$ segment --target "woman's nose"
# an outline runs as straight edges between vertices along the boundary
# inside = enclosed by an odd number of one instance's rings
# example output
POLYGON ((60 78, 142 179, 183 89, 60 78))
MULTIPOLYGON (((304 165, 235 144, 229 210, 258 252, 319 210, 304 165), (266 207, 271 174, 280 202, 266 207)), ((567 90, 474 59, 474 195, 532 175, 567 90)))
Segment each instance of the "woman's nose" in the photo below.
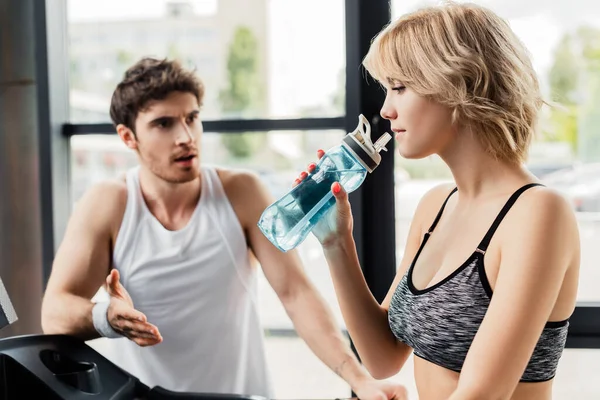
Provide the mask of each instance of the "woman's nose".
POLYGON ((386 98, 380 112, 381 117, 388 120, 392 120, 396 118, 397 114, 389 99, 389 96, 386 96, 386 98))

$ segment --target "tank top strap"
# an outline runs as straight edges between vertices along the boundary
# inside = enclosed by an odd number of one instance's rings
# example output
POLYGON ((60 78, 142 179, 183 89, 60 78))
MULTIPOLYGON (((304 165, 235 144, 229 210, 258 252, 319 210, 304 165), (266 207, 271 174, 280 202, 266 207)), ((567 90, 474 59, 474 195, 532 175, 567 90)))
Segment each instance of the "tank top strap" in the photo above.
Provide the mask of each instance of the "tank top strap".
POLYGON ((205 196, 203 204, 208 210, 203 215, 210 214, 210 218, 215 222, 214 229, 220 231, 223 237, 227 239, 227 244, 234 258, 244 257, 248 250, 244 229, 228 197, 218 172, 218 167, 207 165, 203 165, 201 170, 202 178, 202 192, 201 196, 205 196))
POLYGON ((126 183, 128 191, 128 199, 137 200, 137 195, 141 194, 141 190, 139 180, 139 175, 140 167, 136 166, 127 170, 126 175, 126 183))
POLYGON ((201 196, 205 196, 205 200, 211 203, 216 200, 218 202, 222 201, 227 199, 225 192, 216 168, 212 166, 208 165, 203 165, 201 168, 202 190, 201 196))

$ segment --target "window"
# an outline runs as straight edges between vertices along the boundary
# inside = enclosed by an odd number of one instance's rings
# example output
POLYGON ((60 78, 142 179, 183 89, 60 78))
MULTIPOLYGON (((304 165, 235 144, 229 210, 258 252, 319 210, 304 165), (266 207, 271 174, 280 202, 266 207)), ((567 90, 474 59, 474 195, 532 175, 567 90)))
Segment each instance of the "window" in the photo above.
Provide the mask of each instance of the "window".
MULTIPOLYGON (((578 301, 600 301, 600 295, 596 288, 600 278, 600 273, 596 261, 600 255, 597 244, 600 239, 600 132, 597 128, 600 115, 600 26, 600 3, 585 5, 585 13, 581 13, 577 4, 542 3, 539 7, 526 6, 521 2, 510 2, 495 0, 481 2, 507 19, 513 29, 531 53, 534 67, 538 74, 545 99, 562 103, 567 109, 545 109, 541 121, 541 134, 532 146, 528 166, 546 185, 558 189, 570 200, 577 215, 580 229, 582 257, 578 301)), ((400 248, 404 245, 409 222, 419 197, 429 188, 440 182, 452 179, 449 172, 439 159, 408 161, 397 157, 396 192, 397 239, 400 248)), ((410 2, 395 0, 391 2, 394 18, 428 2, 410 2)))
POLYGON ((285 0, 224 0, 175 2, 164 0, 129 0, 125 6, 120 0, 93 2, 85 0, 68 0, 69 24, 68 37, 71 68, 69 72, 71 123, 95 123, 109 121, 108 111, 112 92, 126 69, 143 56, 178 58, 184 65, 195 68, 206 87, 203 114, 204 119, 281 118, 340 116, 344 114, 344 69, 345 61, 343 0, 290 2, 285 0), (310 21, 311 29, 306 29, 306 21, 310 21))
MULTIPOLYGON (((185 67, 195 68, 206 87, 201 118, 205 121, 205 133, 202 140, 202 163, 252 170, 258 173, 275 198, 290 189, 295 177, 316 159, 316 150, 338 144, 343 135, 345 107, 345 45, 343 0, 290 2, 286 0, 199 0, 180 1, 158 0, 105 1, 92 4, 84 0, 67 0, 68 11, 69 81, 70 116, 68 125, 81 131, 67 129, 71 154, 71 203, 75 203, 94 182, 117 176, 137 163, 136 155, 123 145, 111 126, 108 111, 112 92, 126 69, 143 56, 178 58, 185 67), (208 132, 210 126, 221 127, 228 124, 225 120, 246 120, 248 125, 218 133, 208 132), (276 127, 280 119, 292 121, 284 127, 276 127), (275 121, 275 127, 267 127, 265 120, 275 121)), ((351 393, 348 385, 324 365, 295 333, 291 321, 264 276, 259 271, 259 311, 265 332, 267 356, 277 398, 346 398, 351 393)), ((345 329, 320 244, 310 235, 298 249, 308 276, 330 305, 340 329, 345 329)), ((104 338, 90 344, 101 348, 104 338)))
MULTIPOLYGON (((201 162, 205 164, 246 169, 258 173, 270 192, 277 198, 287 192, 298 175, 311 162, 315 161, 317 148, 328 148, 338 144, 343 136, 343 132, 338 130, 325 131, 297 131, 229 134, 204 133, 201 146, 201 162)), ((266 335, 266 349, 269 368, 273 377, 275 396, 279 398, 300 398, 347 397, 350 389, 347 384, 320 362, 303 341, 294 332, 292 323, 275 293, 259 268, 258 299, 259 312, 266 335), (302 376, 301 381, 295 378, 302 376)), ((114 177, 137 164, 136 154, 126 148, 117 135, 85 135, 71 137, 72 165, 72 202, 76 201, 93 183, 114 177)), ((341 329, 345 327, 337 301, 328 268, 320 245, 314 236, 310 235, 298 248, 307 275, 330 306, 341 329)))
MULTIPOLYGON (((127 151, 115 135, 90 135, 113 132, 107 113, 111 92, 126 68, 142 56, 175 57, 196 69, 207 85, 202 118, 206 121, 202 152, 203 162, 229 167, 248 168, 259 174, 275 198, 286 192, 299 172, 315 159, 315 150, 338 144, 350 119, 354 128, 357 114, 376 116, 381 105, 359 66, 367 45, 388 17, 387 0, 344 0, 291 2, 286 0, 145 0, 89 2, 82 0, 64 0, 68 2, 70 55, 63 69, 69 69, 70 117, 64 127, 71 144, 71 195, 74 202, 91 183, 115 175, 138 163, 133 153, 127 151), (251 76, 250 83, 231 91, 229 83, 242 72, 251 76), (227 63, 243 55, 252 67, 241 71, 227 63), (250 55, 238 49, 251 47, 250 55)), ((511 1, 481 0, 507 18, 533 54, 534 66, 540 75, 544 92, 566 96, 568 108, 563 114, 549 111, 544 120, 544 134, 534 145, 529 167, 551 186, 560 188, 571 200, 581 226, 583 260, 579 301, 593 302, 590 315, 599 310, 600 297, 592 289, 599 276, 593 264, 600 220, 593 194, 596 161, 600 162, 593 121, 599 121, 596 76, 581 65, 595 66, 598 44, 594 31, 600 27, 600 8, 589 3, 583 16, 577 3, 532 5, 511 1), (575 30, 585 24, 595 29, 575 30), (570 40, 562 38, 570 31, 570 40)), ((397 259, 401 258, 409 223, 421 195, 436 183, 452 179, 449 172, 438 157, 410 162, 396 155, 394 171, 382 164, 370 179, 378 185, 367 185, 358 198, 363 207, 357 215, 359 253, 369 286, 380 294, 387 289, 394 264, 386 251, 381 251, 379 236, 388 238, 396 231, 397 259), (383 210, 379 199, 391 200, 391 192, 395 192, 395 227, 390 226, 384 221, 394 221, 390 206, 383 210), (393 178, 396 187, 378 191, 375 199, 373 187, 381 188, 393 178)), ((349 387, 312 354, 303 341, 293 334, 291 322, 264 277, 260 276, 259 308, 266 334, 267 356, 277 398, 341 398, 350 396, 349 387)), ((555 386, 555 394, 576 393, 582 398, 596 398, 599 392, 587 375, 598 368, 595 350, 566 349, 555 386), (571 374, 582 380, 571 381, 571 374)), ((344 325, 320 246, 312 235, 298 248, 308 274, 329 303, 342 330, 344 325)), ((581 307, 576 329, 571 329, 571 346, 598 346, 599 325, 586 323, 589 309, 581 307)), ((390 5, 394 17, 434 0, 392 0, 390 5)), ((395 378, 406 384, 415 396, 412 362, 395 378)))
MULTIPOLYGON (((597 244, 600 240, 600 153, 598 124, 600 92, 598 62, 600 43, 600 5, 585 5, 585 13, 581 13, 582 3, 530 3, 487 0, 478 3, 489 7, 506 19, 531 53, 534 67, 539 77, 545 99, 561 102, 567 109, 545 109, 541 121, 541 134, 532 145, 528 167, 545 184, 561 191, 571 202, 576 213, 580 229, 582 257, 578 295, 579 306, 597 306, 600 298, 597 288, 600 276, 596 261, 600 255, 597 244)), ((421 160, 406 160, 396 156, 395 174, 397 258, 401 259, 411 219, 418 201, 427 190, 440 183, 453 180, 450 171, 438 157, 421 160)), ((555 398, 596 399, 600 394, 600 387, 595 385, 591 374, 598 369, 598 350, 567 348, 563 354, 554 386, 555 398)), ((391 0, 393 19, 424 5, 435 4, 430 1, 409 1, 391 0)), ((395 378, 408 386, 412 394, 416 395, 412 373, 412 363, 407 363, 404 370, 395 378)), ((581 326, 584 321, 578 317, 571 326, 570 334, 581 331, 590 336, 593 329, 581 326)))
POLYGON ((304 341, 296 337, 267 337, 266 346, 266 352, 274 387, 274 398, 285 399, 341 399, 350 397, 350 388, 344 381, 322 363, 309 349, 304 341))

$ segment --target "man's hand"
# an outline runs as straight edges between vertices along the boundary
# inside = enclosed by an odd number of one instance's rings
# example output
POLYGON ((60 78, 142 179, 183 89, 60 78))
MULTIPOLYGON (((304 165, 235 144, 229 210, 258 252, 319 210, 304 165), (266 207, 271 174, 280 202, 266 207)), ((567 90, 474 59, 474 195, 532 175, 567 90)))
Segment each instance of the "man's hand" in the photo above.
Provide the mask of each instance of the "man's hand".
POLYGON ((379 381, 372 378, 362 380, 352 389, 356 394, 357 398, 361 400, 408 400, 408 393, 405 387, 400 384, 387 381, 379 381))
POLYGON ((107 314, 108 320, 114 330, 138 344, 140 346, 148 346, 155 345, 163 341, 157 327, 147 322, 146 316, 142 313, 134 308, 132 299, 120 282, 119 277, 119 272, 113 268, 106 280, 107 291, 110 296, 110 303, 107 314))

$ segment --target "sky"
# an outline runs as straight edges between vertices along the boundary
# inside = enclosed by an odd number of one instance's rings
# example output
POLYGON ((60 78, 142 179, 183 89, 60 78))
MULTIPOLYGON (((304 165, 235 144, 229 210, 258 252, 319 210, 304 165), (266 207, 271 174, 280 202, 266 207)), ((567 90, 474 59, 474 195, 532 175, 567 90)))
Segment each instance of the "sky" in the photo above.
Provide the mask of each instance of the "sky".
MULTIPOLYGON (((270 76, 270 107, 275 114, 284 114, 290 110, 316 105, 320 99, 328 98, 335 89, 339 70, 344 67, 344 0, 266 0, 269 14, 269 25, 270 71, 277 71, 270 76)), ((563 33, 585 23, 600 28, 600 0, 473 0, 473 2, 489 7, 507 20, 531 53, 534 66, 544 82, 552 61, 552 52, 563 33)), ((166 0, 68 0, 69 20, 74 21, 83 21, 127 19, 158 17, 164 14, 166 0)), ((420 5, 434 2, 427 0, 392 0, 392 18, 411 11, 420 5)), ((190 0, 197 14, 215 14, 219 0, 190 0)))

